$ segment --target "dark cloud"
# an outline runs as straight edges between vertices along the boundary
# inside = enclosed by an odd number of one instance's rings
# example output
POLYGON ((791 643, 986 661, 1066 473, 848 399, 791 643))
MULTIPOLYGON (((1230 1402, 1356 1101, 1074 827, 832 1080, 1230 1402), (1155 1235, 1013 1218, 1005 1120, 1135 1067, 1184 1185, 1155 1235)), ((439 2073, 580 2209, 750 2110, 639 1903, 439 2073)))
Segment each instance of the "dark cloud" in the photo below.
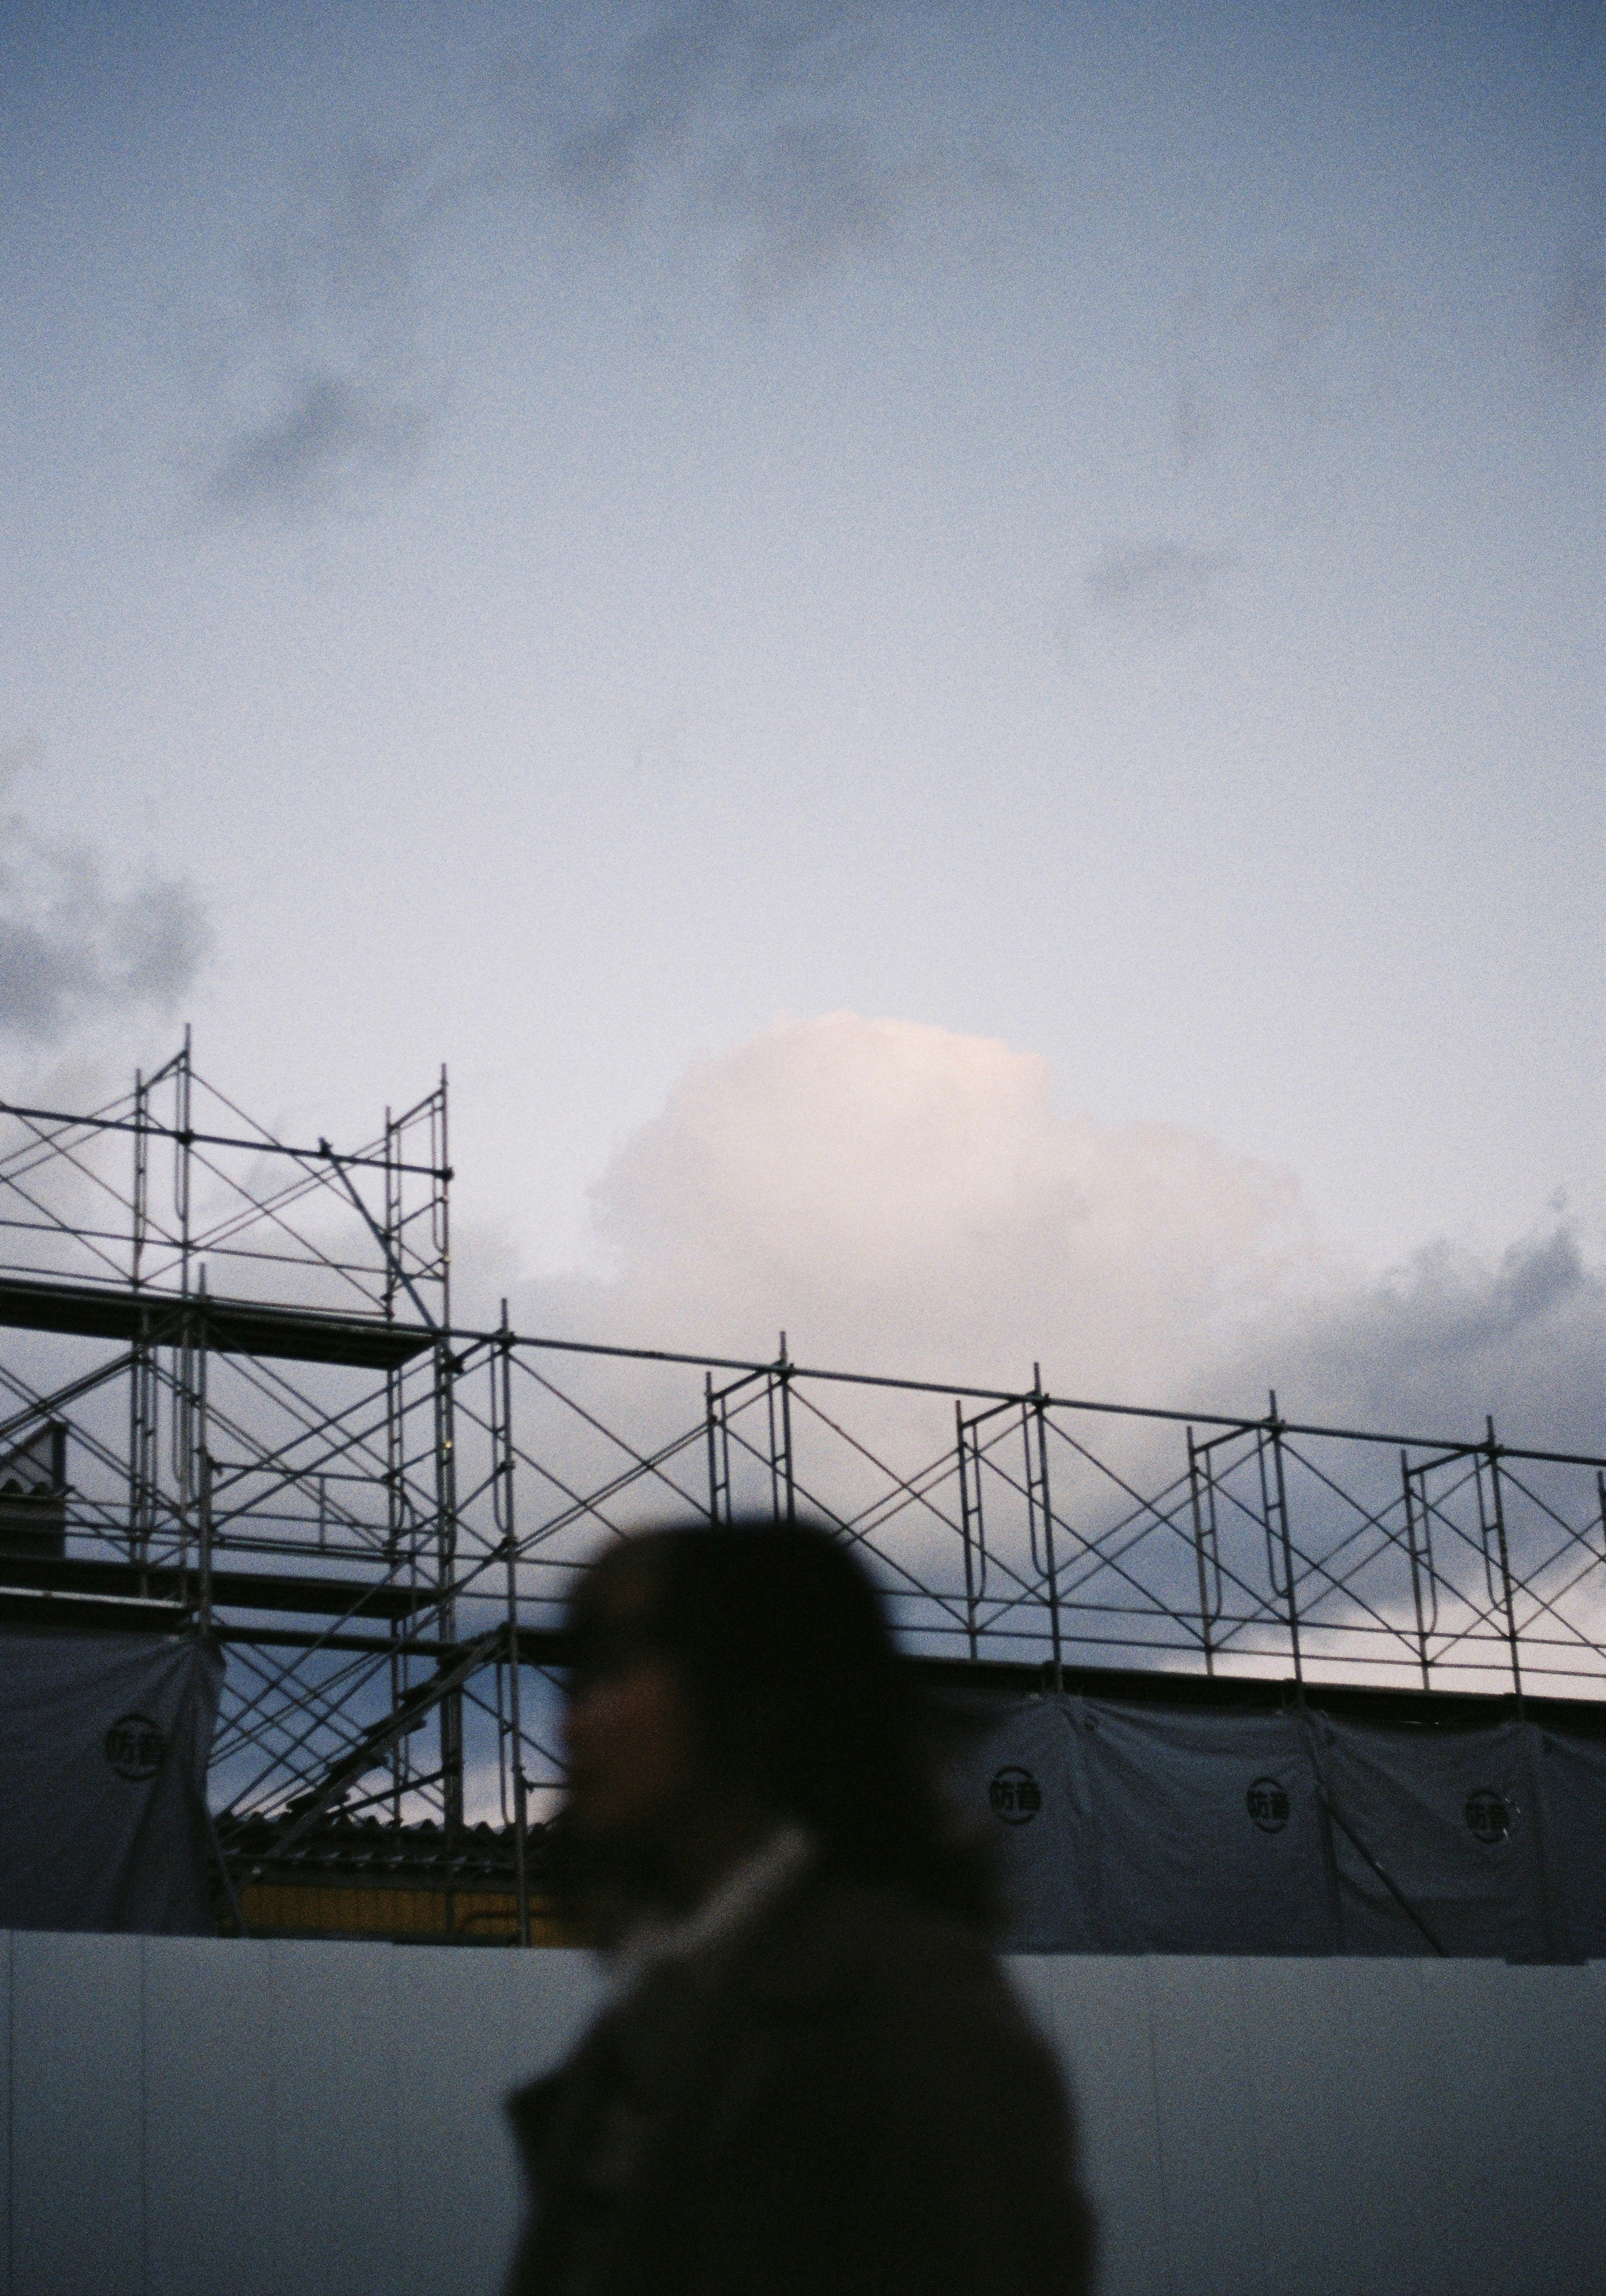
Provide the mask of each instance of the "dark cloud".
POLYGON ((1236 571, 1239 562, 1230 554, 1208 552, 1166 541, 1107 544, 1083 571, 1083 603, 1089 614, 1159 636, 1179 636, 1208 619, 1222 578, 1236 571))
POLYGON ((211 935, 204 903, 187 880, 146 873, 121 889, 110 884, 97 853, 42 837, 21 815, 0 817, 0 1033, 37 1045, 58 1044, 80 1024, 100 1014, 144 1008, 169 1012, 195 980, 210 949, 211 935))
POLYGON ((624 22, 614 12, 573 15, 548 46, 527 57, 498 97, 503 159, 596 221, 615 227, 639 222, 650 207, 691 237, 727 242, 741 283, 750 295, 781 294, 888 238, 945 187, 1000 189, 1008 173, 935 146, 913 158, 890 151, 873 120, 877 38, 898 10, 853 0, 828 4, 714 4, 640 12, 624 22))
POLYGON ((438 228, 464 197, 468 177, 432 149, 364 144, 348 147, 317 170, 252 247, 240 267, 237 308, 219 319, 218 439, 207 455, 200 490, 203 505, 215 515, 275 512, 292 517, 361 512, 416 472, 447 400, 449 375, 441 357, 426 351, 429 267, 438 228))
POLYGON ((1174 321, 1175 388, 1173 441, 1178 468, 1190 473, 1218 455, 1248 460, 1286 512, 1326 491, 1337 473, 1328 466, 1350 422, 1389 389, 1394 355, 1394 324, 1390 298, 1374 261, 1361 250, 1340 247, 1305 258, 1273 257, 1258 264, 1246 284, 1203 281, 1180 300, 1174 321))
POLYGON ((886 238, 898 217, 904 186, 897 173, 877 162, 867 130, 852 123, 820 121, 780 127, 734 151, 710 188, 721 209, 743 226, 748 241, 743 263, 750 285, 782 291, 886 238))
POLYGON ((284 409, 255 428, 243 429, 229 441, 207 485, 208 496, 218 508, 245 512, 265 504, 306 511, 342 500, 367 500, 384 481, 409 478, 423 458, 433 417, 432 409, 419 402, 394 401, 373 388, 328 373, 309 375, 292 386, 284 409))
POLYGON ((1304 263, 1273 266, 1237 300, 1233 315, 1258 345, 1267 368, 1286 373, 1309 362, 1314 353, 1352 330, 1358 316, 1371 313, 1377 299, 1371 266, 1347 251, 1334 251, 1304 263))
POLYGON ((1606 262, 1576 258, 1561 271, 1544 299, 1541 322, 1541 340, 1547 354, 1557 365, 1580 380, 1597 373, 1606 354, 1606 262))
POLYGON ((735 0, 693 0, 693 4, 638 12, 632 22, 610 11, 572 15, 563 36, 531 60, 519 111, 534 153, 558 183, 584 200, 612 201, 678 164, 701 161, 710 138, 723 130, 737 144, 773 126, 772 106, 801 106, 806 119, 826 92, 835 89, 879 11, 860 0, 815 0, 815 4, 735 4, 735 0))
POLYGON ((1293 1380, 1309 1407, 1322 1413, 1361 1415, 1363 1423, 1462 1431, 1486 1409, 1493 1412, 1506 1439, 1592 1452, 1606 1449, 1606 1279, 1587 1259, 1576 1226, 1564 1216, 1493 1259, 1440 1241, 1381 1281, 1311 1308, 1297 1329, 1278 1334, 1284 1382, 1293 1380))

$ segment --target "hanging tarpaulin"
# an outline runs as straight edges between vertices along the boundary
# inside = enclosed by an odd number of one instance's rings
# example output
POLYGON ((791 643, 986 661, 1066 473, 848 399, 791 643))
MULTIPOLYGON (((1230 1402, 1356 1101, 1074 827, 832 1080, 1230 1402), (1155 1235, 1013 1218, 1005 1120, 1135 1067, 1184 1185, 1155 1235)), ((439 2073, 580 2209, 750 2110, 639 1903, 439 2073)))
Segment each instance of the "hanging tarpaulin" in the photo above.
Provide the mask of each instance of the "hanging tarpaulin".
POLYGON ((1417 1953, 1426 1942, 1399 1899, 1403 1898, 1445 1954, 1526 1959, 1554 1957, 1546 1904, 1531 1731, 1514 1722, 1462 1729, 1391 1729, 1322 1716, 1311 1719, 1334 1810, 1350 1832, 1335 1824, 1335 1855, 1340 1874, 1344 1950, 1352 1953, 1417 1953))
POLYGON ((1004 1875, 1012 1950, 1320 1955, 1426 1955, 1550 1960, 1606 1956, 1606 1744, 1512 1719, 1435 1726, 1360 1724, 1296 1707, 1220 1711, 1047 1694, 997 1710, 956 1777, 966 1821, 989 1836, 1004 1875))
POLYGON ((1332 1887, 1309 1753, 1297 1720, 1279 1714, 1206 1715, 1046 1695, 1001 1710, 964 1765, 958 1783, 968 1822, 989 1835, 1004 1879, 1010 1950, 1318 1954, 1336 1950, 1332 1887))
POLYGON ((224 1668, 214 1648, 194 1638, 7 1631, 0 1636, 0 1928, 211 1934, 204 1782, 224 1668))
POLYGON ((1577 1961, 1606 1957, 1606 1746, 1540 1727, 1532 1728, 1543 1850, 1560 1955, 1577 1961))
POLYGON ((1337 1949, 1331 1876, 1308 1751, 1297 1717, 1284 1713, 1213 1714, 1132 1707, 1088 1701, 1081 1712, 1099 1861, 1105 1950, 1316 1955, 1337 1949))
POLYGON ((1099 1939, 1091 1851, 1092 1837, 1080 1745, 1069 1717, 1070 1702, 1042 1697, 1003 1709, 975 1739, 956 1780, 966 1823, 991 1841, 1001 1870, 1011 1948, 1019 1951, 1097 1951, 1099 1939))

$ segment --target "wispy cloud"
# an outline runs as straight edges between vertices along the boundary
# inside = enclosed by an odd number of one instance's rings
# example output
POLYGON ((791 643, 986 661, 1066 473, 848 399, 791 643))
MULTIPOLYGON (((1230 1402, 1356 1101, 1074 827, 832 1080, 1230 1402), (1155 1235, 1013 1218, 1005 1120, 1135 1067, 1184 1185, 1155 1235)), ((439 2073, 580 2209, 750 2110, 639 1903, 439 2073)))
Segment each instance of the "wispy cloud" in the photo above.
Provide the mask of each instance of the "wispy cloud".
POLYGON ((690 0, 690 4, 635 11, 575 11, 563 33, 530 58, 515 113, 531 138, 531 155, 563 186, 583 200, 607 202, 643 188, 663 169, 700 161, 710 137, 721 130, 737 140, 772 123, 775 106, 812 114, 825 95, 837 94, 849 62, 862 57, 867 36, 883 10, 858 0, 690 0))
POLYGON ((1086 567, 1082 581, 1085 613, 1157 637, 1177 637, 1208 619, 1223 579, 1238 570, 1239 562, 1232 554, 1207 551, 1165 540, 1108 543, 1086 567))
POLYGON ((1544 299, 1539 335, 1544 349, 1555 365, 1579 380, 1594 375, 1606 357, 1606 263, 1597 255, 1588 258, 1577 254, 1560 269, 1544 299))
POLYGON ((45 836, 20 812, 0 815, 0 1033, 38 1046, 62 1044, 80 1023, 105 1013, 141 1009, 169 1012, 195 980, 211 947, 211 931, 203 901, 189 880, 148 873, 119 884, 111 881, 97 850, 45 836))
POLYGON ((640 223, 650 209, 693 239, 723 244, 749 297, 781 295, 889 239, 935 200, 983 184, 995 197, 1005 175, 935 142, 916 154, 894 150, 876 118, 877 76, 886 28, 902 12, 881 0, 714 0, 712 4, 575 14, 548 45, 524 57, 498 99, 502 158, 596 223, 618 229, 640 223))
POLYGON ((465 178, 434 152, 417 146, 360 144, 343 150, 305 186, 256 242, 239 267, 236 308, 217 322, 221 348, 199 490, 203 508, 217 516, 274 513, 293 519, 362 512, 417 471, 448 399, 449 369, 429 342, 426 275, 435 233, 462 196, 465 178))
POLYGON ((240 430, 226 443, 208 480, 208 496, 221 509, 243 512, 262 504, 304 510, 366 497, 386 480, 407 479, 416 470, 427 443, 434 412, 422 402, 398 400, 367 384, 325 371, 288 384, 285 404, 259 425, 240 430))
POLYGON ((1242 459, 1259 472, 1284 509, 1305 499, 1332 440, 1389 389, 1394 353, 1394 322, 1389 294, 1374 260, 1362 250, 1337 246, 1308 256, 1275 255, 1258 262, 1244 284, 1225 278, 1198 285, 1182 299, 1174 316, 1173 448, 1178 471, 1190 475, 1221 456, 1242 459))
POLYGON ((1232 315, 1255 345, 1265 373, 1283 376, 1307 373, 1315 355, 1330 357, 1333 346, 1354 338, 1356 320, 1372 313, 1377 304, 1377 291, 1371 266, 1350 250, 1332 250, 1307 261, 1270 264, 1255 284, 1237 298, 1232 315))
POLYGON ((440 314, 440 251, 475 204, 516 244, 518 224, 564 215, 602 234, 663 228, 724 268, 750 303, 784 295, 976 197, 993 206, 1014 183, 1003 164, 928 136, 918 150, 899 148, 882 123, 892 22, 906 12, 889 0, 683 0, 671 6, 579 6, 518 51, 501 50, 497 78, 464 105, 457 128, 433 142, 351 141, 314 167, 236 259, 231 288, 204 324, 202 436, 196 451, 196 504, 207 518, 308 521, 362 515, 384 504, 424 467, 451 401, 452 360, 440 314))
POLYGON ((853 122, 822 120, 781 125, 734 148, 710 178, 710 196, 746 237, 743 267, 750 287, 781 292, 887 239, 898 219, 907 182, 902 174, 877 160, 868 130, 853 122))

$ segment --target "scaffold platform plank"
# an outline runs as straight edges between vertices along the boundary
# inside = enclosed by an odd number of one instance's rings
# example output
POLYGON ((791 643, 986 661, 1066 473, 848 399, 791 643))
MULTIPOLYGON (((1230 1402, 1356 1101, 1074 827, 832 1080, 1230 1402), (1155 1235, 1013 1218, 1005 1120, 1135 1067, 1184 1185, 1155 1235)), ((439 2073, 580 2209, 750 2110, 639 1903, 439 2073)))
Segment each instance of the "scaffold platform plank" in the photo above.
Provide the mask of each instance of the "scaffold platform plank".
MULTIPOLYGON (((377 1578, 370 1580, 275 1571, 242 1571, 224 1569, 211 1573, 210 1595, 214 1609, 391 1620, 409 1619, 429 1604, 427 1591, 377 1578)), ((195 1601, 199 1578, 194 1563, 184 1572, 172 1566, 76 1557, 45 1559, 0 1554, 0 1587, 9 1594, 173 1605, 195 1601)))
POLYGON ((155 1345, 193 1344, 214 1352, 329 1363, 376 1370, 395 1369, 434 1345, 438 1335, 423 1324, 302 1308, 211 1297, 189 1297, 120 1286, 44 1281, 0 1275, 0 1325, 155 1345))

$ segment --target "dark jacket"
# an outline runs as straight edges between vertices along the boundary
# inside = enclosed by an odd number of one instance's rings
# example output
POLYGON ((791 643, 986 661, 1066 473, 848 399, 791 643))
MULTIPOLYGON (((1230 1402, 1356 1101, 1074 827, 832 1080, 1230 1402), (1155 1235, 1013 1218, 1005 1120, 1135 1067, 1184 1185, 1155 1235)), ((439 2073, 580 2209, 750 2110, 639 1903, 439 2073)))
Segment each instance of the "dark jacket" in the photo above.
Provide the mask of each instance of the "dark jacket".
POLYGON ((532 2212, 508 2281, 508 2296, 1083 2296, 1091 2284, 1092 2218, 1076 2184, 1071 2112, 1056 2063, 1019 2009, 992 1954, 969 1929, 891 1889, 818 1875, 795 1884, 705 1965, 671 1967, 598 2021, 564 2067, 509 2101, 532 2188, 532 2212))

